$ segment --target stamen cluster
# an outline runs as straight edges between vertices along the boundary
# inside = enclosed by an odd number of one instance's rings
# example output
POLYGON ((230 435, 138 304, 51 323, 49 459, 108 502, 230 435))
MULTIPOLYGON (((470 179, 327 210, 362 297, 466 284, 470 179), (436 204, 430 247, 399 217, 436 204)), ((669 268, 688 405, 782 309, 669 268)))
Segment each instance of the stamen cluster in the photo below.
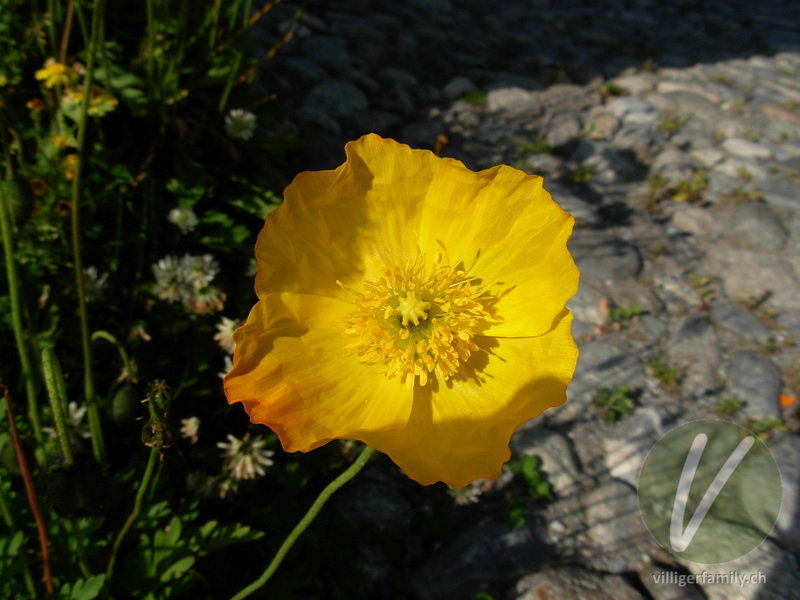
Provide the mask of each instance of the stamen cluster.
POLYGON ((478 347, 473 340, 476 330, 490 317, 487 308, 488 294, 484 288, 474 285, 474 278, 467 277, 465 272, 441 264, 442 256, 438 254, 429 270, 422 255, 402 266, 387 267, 379 280, 364 282, 364 293, 348 289, 355 295, 356 310, 349 317, 345 334, 356 341, 348 347, 355 350, 363 363, 383 366, 387 380, 399 375, 406 385, 412 386, 418 376, 420 385, 425 386, 432 374, 444 381, 455 375, 461 363, 467 360, 478 347))

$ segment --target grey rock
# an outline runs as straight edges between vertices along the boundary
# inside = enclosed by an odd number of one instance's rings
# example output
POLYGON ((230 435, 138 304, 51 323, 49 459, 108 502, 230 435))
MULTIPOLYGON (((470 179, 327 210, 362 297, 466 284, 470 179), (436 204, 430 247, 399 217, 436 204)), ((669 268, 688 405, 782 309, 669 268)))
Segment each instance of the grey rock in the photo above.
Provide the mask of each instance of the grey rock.
POLYGON ((447 99, 453 100, 457 99, 469 92, 476 89, 476 87, 471 80, 462 76, 453 78, 444 88, 443 93, 447 99))
POLYGON ((781 250, 786 244, 789 234, 781 219, 769 205, 756 202, 748 202, 737 206, 733 212, 733 223, 732 232, 734 236, 749 247, 765 250, 771 252, 781 250))
POLYGON ((504 112, 516 115, 527 114, 539 114, 541 111, 541 104, 537 93, 533 92, 517 87, 507 87, 489 91, 486 97, 486 103, 487 109, 491 112, 504 112))
POLYGON ((767 442, 769 448, 777 462, 781 475, 783 489, 781 509, 772 536, 778 539, 781 544, 797 555, 800 555, 800 463, 798 459, 800 455, 800 436, 793 432, 783 431, 773 434, 767 442))
POLYGON ((692 316, 686 318, 670 338, 667 344, 666 351, 668 363, 684 369, 684 376, 681 383, 682 392, 685 396, 698 398, 716 389, 718 378, 718 368, 720 360, 717 337, 707 318, 700 316, 692 316))
POLYGON ((538 94, 539 99, 546 112, 578 112, 586 110, 600 103, 600 97, 597 93, 580 86, 568 84, 554 84, 538 94))
POLYGON ((313 36, 303 41, 303 51, 306 56, 322 66, 338 73, 345 72, 350 67, 350 56, 347 50, 345 41, 339 37, 319 36, 313 36))
POLYGON ((668 328, 668 322, 664 319, 651 314, 645 314, 640 316, 631 328, 634 335, 640 335, 645 341, 653 343, 660 341, 667 332, 668 328))
POLYGON ((728 138, 721 143, 722 148, 729 153, 742 158, 750 160, 757 160, 768 159, 772 157, 772 152, 764 146, 742 138, 728 138))
POLYGON ((656 157, 651 166, 651 171, 661 175, 665 178, 667 185, 674 185, 682 181, 688 181, 692 176, 697 168, 694 158, 688 153, 672 148, 667 148, 656 157))
POLYGON ((533 524, 520 529, 513 529, 499 518, 491 517, 479 522, 461 532, 453 543, 434 554, 412 578, 411 582, 421 600, 440 600, 447 597, 456 600, 471 600, 477 590, 488 584, 516 579, 540 567, 549 557, 546 545, 541 538, 547 533, 533 524))
POLYGON ((712 303, 710 316, 714 323, 745 338, 753 341, 757 343, 763 343, 769 340, 773 335, 771 330, 762 322, 756 317, 744 309, 732 303, 724 301, 716 301, 712 303))
POLYGON ((567 307, 574 315, 576 320, 586 325, 602 326, 606 324, 607 320, 607 313, 603 310, 603 306, 608 306, 607 293, 604 286, 600 283, 596 281, 590 281, 586 278, 582 278, 577 293, 567 302, 567 307))
POLYGON ((648 162, 651 158, 658 150, 663 141, 653 128, 634 125, 625 125, 617 132, 612 141, 612 147, 620 151, 632 152, 640 162, 648 162))
POLYGON ((642 386, 645 379, 645 370, 639 354, 631 344, 613 344, 602 341, 591 341, 582 345, 575 375, 567 390, 568 402, 556 411, 547 414, 547 418, 557 424, 564 424, 576 420, 589 420, 597 417, 597 413, 592 404, 592 399, 600 388, 614 389, 627 384, 632 390, 642 386))
POLYGON ((581 133, 581 125, 577 113, 565 112, 563 113, 556 113, 551 115, 545 119, 542 126, 545 133, 544 137, 547 143, 554 148, 560 148, 566 146, 579 140, 581 133))
POLYGON ((592 558, 595 565, 604 567, 612 572, 620 573, 634 569, 642 563, 644 549, 650 547, 652 539, 640 514, 637 495, 633 488, 623 482, 612 479, 604 482, 598 487, 582 495, 581 501, 587 534, 596 553, 592 558))
POLYGON ((528 426, 524 426, 517 431, 511 439, 510 446, 515 456, 536 456, 541 462, 541 468, 556 495, 561 498, 576 493, 581 473, 573 454, 569 441, 562 435, 538 426, 531 420, 528 426))
POLYGON ((782 386, 781 369, 769 358, 748 350, 743 350, 735 353, 731 360, 725 368, 728 375, 728 388, 731 394, 743 402, 742 414, 756 420, 780 417, 779 396, 782 386))
POLYGON ((555 183, 553 184, 546 184, 546 188, 550 193, 552 197, 560 206, 574 217, 578 227, 592 227, 597 226, 600 222, 600 218, 595 208, 576 196, 565 187, 555 183))
POLYGON ((339 127, 336 121, 367 108, 368 104, 366 96, 356 87, 348 82, 336 80, 329 80, 313 88, 303 102, 299 112, 300 116, 306 120, 313 121, 338 134, 339 127))
POLYGON ((623 89, 633 96, 645 96, 654 90, 657 84, 657 80, 656 76, 650 73, 639 73, 631 75, 614 78, 609 82, 623 89))
POLYGON ((787 179, 772 177, 759 181, 755 188, 763 194, 764 201, 777 208, 782 208, 794 210, 800 210, 800 185, 787 179))
POLYGON ((509 600, 644 600, 643 596, 628 584, 624 578, 617 575, 594 572, 577 567, 560 567, 529 575, 519 581, 509 600))
MULTIPOLYGON (((546 153, 536 153, 525 156, 522 160, 520 167, 529 174, 535 174, 557 178, 561 177, 564 172, 564 161, 560 158, 552 154, 546 153)), ((545 184, 546 189, 550 190, 553 185, 549 183, 545 184)))
POLYGON ((678 561, 693 574, 703 573, 703 578, 697 581, 709 600, 784 600, 797 598, 800 587, 800 575, 795 557, 784 551, 768 538, 762 544, 745 556, 732 563, 706 565, 682 560, 678 561), (732 580, 729 575, 733 564, 738 575, 748 577, 745 584, 732 580), (766 586, 760 578, 759 574, 766 580, 766 586))
POLYGON ((601 279, 625 279, 637 276, 642 270, 642 259, 638 247, 607 232, 579 231, 574 234, 569 243, 570 249, 581 271, 601 279))
POLYGON ((746 179, 760 180, 765 179, 768 175, 766 170, 751 160, 730 156, 721 162, 713 167, 714 171, 726 174, 741 180, 746 179))
POLYGON ((641 582, 650 594, 654 600, 707 600, 700 587, 685 580, 685 574, 663 566, 648 563, 638 573, 641 582), (664 583, 673 581, 677 583, 664 583))
POLYGON ((666 432, 664 428, 664 416, 654 407, 643 407, 638 409, 627 419, 622 438, 607 438, 603 439, 604 459, 605 467, 612 477, 624 481, 635 488, 638 483, 639 472, 649 451, 666 432))
POLYGON ((658 111, 654 105, 644 98, 630 97, 622 97, 614 100, 607 105, 606 109, 622 121, 624 125, 652 125, 658 121, 659 117, 658 111))
POLYGON ((636 174, 636 166, 630 159, 622 155, 606 143, 598 142, 589 142, 583 141, 572 159, 580 162, 583 167, 591 168, 593 173, 592 178, 593 182, 608 183, 624 182, 633 180, 636 174))
POLYGON ((316 84, 324 80, 327 76, 325 70, 316 62, 308 58, 301 56, 293 56, 286 59, 286 65, 295 78, 307 83, 316 84))

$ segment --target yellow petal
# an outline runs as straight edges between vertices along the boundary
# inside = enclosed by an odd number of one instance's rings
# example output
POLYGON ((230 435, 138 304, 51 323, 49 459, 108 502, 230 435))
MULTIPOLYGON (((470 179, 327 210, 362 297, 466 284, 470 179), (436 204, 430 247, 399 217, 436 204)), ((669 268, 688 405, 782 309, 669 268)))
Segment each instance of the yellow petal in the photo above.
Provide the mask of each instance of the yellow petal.
POLYGON ((252 310, 245 324, 234 332, 234 364, 224 381, 226 395, 230 403, 242 402, 252 421, 269 426, 278 435, 286 451, 309 451, 333 439, 360 439, 363 431, 381 431, 406 425, 411 409, 412 392, 397 379, 389 381, 376 369, 360 363, 352 351, 345 348, 348 342, 344 337, 345 319, 353 306, 331 298, 296 294, 270 294, 260 300, 252 310))
POLYGON ((412 149, 405 145, 371 134, 345 145, 347 161, 336 170, 300 173, 284 192, 284 203, 269 215, 256 244, 256 253, 259 263, 256 290, 260 297, 269 293, 287 291, 323 295, 347 300, 351 297, 337 285, 336 281, 359 287, 364 280, 374 280, 382 273, 386 263, 401 264, 416 258, 418 253, 417 236, 422 205, 434 173, 439 168, 441 160, 431 153, 412 149))
POLYGON ((568 300, 578 289, 578 271, 566 245, 574 224, 573 218, 556 204, 542 186, 543 179, 503 165, 476 174, 455 161, 442 165, 428 192, 421 224, 420 247, 427 256, 442 251, 452 265, 462 263, 468 275, 477 278, 497 295, 496 312, 502 321, 481 332, 491 336, 536 336, 550 330, 568 300))
POLYGON ((502 464, 510 458, 509 441, 515 429, 528 420, 537 416, 547 408, 559 406, 566 401, 566 389, 574 371, 578 352, 571 335, 572 314, 563 310, 555 328, 543 336, 528 338, 500 338, 480 337, 474 338, 480 348, 461 368, 461 377, 448 381, 415 386, 412 412, 407 427, 369 433, 357 438, 389 455, 409 477, 424 485, 442 481, 455 488, 463 487, 478 478, 496 478, 502 473, 502 464))

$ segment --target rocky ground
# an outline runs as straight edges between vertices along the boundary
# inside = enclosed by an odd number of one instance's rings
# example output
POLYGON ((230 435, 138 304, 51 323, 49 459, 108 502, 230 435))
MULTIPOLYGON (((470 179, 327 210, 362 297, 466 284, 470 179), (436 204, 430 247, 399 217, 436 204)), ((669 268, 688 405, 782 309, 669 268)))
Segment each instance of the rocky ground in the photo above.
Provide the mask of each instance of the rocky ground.
MULTIPOLYGON (((278 4, 260 35, 269 46, 292 26, 294 34, 265 71, 260 83, 291 116, 280 126, 300 134, 303 144, 293 158, 296 168, 331 168, 341 163, 343 143, 371 131, 420 147, 439 148, 477 170, 503 162, 545 177, 547 190, 578 220, 571 248, 582 274, 580 290, 570 304, 582 353, 566 405, 523 427, 511 441, 515 456, 537 455, 556 495, 553 502, 532 504, 524 526, 515 528, 493 515, 467 521, 448 546, 416 554, 407 578, 418 598, 473 598, 482 590, 520 600, 546 598, 617 599, 730 598, 746 600, 800 598, 800 518, 798 409, 800 382, 800 4, 792 2, 602 0, 586 1, 501 0, 490 4, 471 0, 410 0, 399 2, 341 0, 309 3, 300 19, 293 22, 295 6, 278 4), (636 492, 637 474, 647 452, 662 435, 683 422, 703 418, 725 418, 762 432, 783 473, 783 508, 776 529, 758 549, 730 564, 711 566, 675 559, 652 540, 640 515, 636 492), (768 584, 705 583, 683 587, 653 582, 655 572, 729 572, 763 572, 768 584), (603 388, 617 393, 625 385, 635 406, 611 423, 594 401, 603 388)), ((478 506, 503 493, 503 479, 479 491, 478 506)), ((397 514, 411 508, 394 498, 397 514)), ((380 559, 372 559, 380 583, 380 559)))

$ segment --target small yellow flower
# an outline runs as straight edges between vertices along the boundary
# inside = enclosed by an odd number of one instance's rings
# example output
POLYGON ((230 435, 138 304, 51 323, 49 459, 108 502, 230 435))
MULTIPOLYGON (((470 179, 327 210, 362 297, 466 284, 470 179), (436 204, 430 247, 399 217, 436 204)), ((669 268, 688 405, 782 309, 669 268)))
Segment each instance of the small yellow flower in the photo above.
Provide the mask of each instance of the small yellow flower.
POLYGON ((74 178, 76 171, 78 167, 79 160, 77 154, 69 154, 62 160, 62 165, 64 169, 65 176, 70 182, 74 178))
MULTIPOLYGON (((93 87, 90 97, 87 111, 90 116, 94 116, 101 117, 115 109, 118 104, 118 100, 110 93, 97 87, 93 87)), ((66 108, 76 110, 83 101, 83 89, 71 89, 64 94, 63 101, 66 108)))
POLYGON ((78 73, 72 68, 64 64, 56 62, 53 58, 48 58, 45 63, 45 67, 35 72, 35 79, 44 81, 45 88, 52 88, 58 85, 67 85, 78 77, 78 73))
POLYGON ((45 107, 44 103, 40 98, 35 98, 25 103, 27 108, 35 113, 41 112, 45 107))
POLYGON ((235 331, 234 367, 224 379, 228 402, 242 402, 252 421, 272 427, 286 451, 309 451, 335 439, 357 439, 389 455, 410 477, 425 485, 440 481, 458 489, 479 478, 497 478, 510 454, 508 442, 515 429, 547 408, 562 405, 579 354, 571 335, 572 316, 564 305, 577 289, 578 271, 566 245, 575 221, 542 188, 542 179, 503 165, 475 173, 459 162, 370 135, 345 146, 347 161, 336 170, 301 173, 286 190, 283 205, 269 215, 255 247, 259 265, 255 288, 259 299, 244 325, 235 331))
POLYGON ((69 146, 70 145, 70 141, 68 137, 61 135, 55 135, 50 138, 50 140, 56 149, 61 150, 69 146))

